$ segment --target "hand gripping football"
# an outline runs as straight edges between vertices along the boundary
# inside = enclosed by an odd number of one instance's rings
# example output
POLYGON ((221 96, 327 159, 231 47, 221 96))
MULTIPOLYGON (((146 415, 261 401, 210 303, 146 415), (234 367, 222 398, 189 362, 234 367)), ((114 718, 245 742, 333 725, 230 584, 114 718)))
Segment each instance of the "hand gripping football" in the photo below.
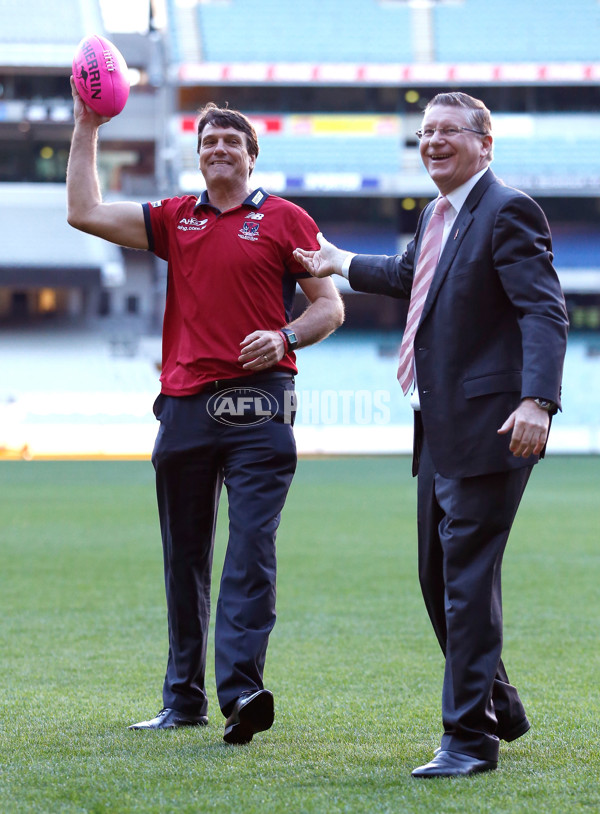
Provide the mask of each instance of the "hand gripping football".
POLYGON ((109 40, 98 35, 92 35, 83 39, 77 48, 73 61, 73 75, 77 91, 86 105, 99 115, 113 117, 122 111, 128 98, 130 86, 127 65, 121 53, 109 40))

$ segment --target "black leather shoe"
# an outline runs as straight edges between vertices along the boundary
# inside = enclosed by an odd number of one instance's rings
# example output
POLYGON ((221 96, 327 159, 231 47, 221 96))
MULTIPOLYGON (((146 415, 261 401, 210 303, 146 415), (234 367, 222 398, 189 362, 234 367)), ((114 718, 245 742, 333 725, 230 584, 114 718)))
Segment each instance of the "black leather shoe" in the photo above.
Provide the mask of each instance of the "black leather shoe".
POLYGON ((411 773, 413 777, 422 778, 467 776, 477 773, 497 769, 497 762, 478 759, 466 754, 452 751, 442 750, 428 763, 415 769, 411 773))
POLYGON ((206 726, 208 723, 208 717, 204 715, 202 716, 191 716, 180 712, 174 709, 164 708, 158 714, 155 718, 137 723, 128 727, 128 729, 135 730, 148 730, 171 729, 188 726, 206 726))
MULTIPOLYGON (((499 728, 496 733, 499 738, 507 742, 511 742, 517 739, 530 730, 531 726, 529 719, 525 718, 509 730, 503 730, 499 728)), ((434 755, 438 755, 442 751, 441 746, 434 749, 434 755)))
POLYGON ((255 733, 269 729, 272 725, 274 720, 274 705, 273 696, 270 691, 264 689, 251 693, 243 693, 236 701, 233 709, 226 721, 223 739, 230 744, 245 744, 251 741, 255 733))

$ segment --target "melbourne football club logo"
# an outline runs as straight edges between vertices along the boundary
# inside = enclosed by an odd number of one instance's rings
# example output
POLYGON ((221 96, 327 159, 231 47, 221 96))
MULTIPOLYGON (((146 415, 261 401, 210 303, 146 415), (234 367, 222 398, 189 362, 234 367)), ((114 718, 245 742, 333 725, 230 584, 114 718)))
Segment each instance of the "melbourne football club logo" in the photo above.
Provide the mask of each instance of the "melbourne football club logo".
POLYGON ((243 226, 238 234, 239 237, 243 239, 253 241, 257 241, 259 237, 259 231, 260 223, 244 222, 243 226))

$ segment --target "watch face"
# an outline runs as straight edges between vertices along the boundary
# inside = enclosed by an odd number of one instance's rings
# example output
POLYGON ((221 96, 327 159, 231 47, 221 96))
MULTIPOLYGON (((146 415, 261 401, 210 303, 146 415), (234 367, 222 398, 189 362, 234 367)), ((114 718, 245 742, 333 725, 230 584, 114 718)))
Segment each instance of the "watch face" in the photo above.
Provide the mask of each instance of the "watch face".
POLYGON ((298 342, 296 335, 293 330, 289 329, 284 329, 283 331, 287 338, 288 349, 293 350, 297 346, 298 342))

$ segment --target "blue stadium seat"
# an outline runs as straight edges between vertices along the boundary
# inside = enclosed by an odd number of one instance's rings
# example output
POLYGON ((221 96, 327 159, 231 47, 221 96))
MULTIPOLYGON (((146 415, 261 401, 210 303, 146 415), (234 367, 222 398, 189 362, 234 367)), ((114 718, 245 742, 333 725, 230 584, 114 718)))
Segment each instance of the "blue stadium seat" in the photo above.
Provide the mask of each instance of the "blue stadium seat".
POLYGON ((278 0, 232 0, 227 4, 199 4, 197 10, 204 59, 208 61, 239 62, 367 62, 376 63, 413 61, 410 22, 410 8, 403 4, 384 4, 375 0, 306 0, 295 5, 291 16, 289 4, 278 0))
POLYGON ((15 13, 15 0, 0 0, 0 42, 14 44, 45 45, 53 47, 66 43, 73 49, 82 37, 82 33, 90 26, 95 26, 101 21, 97 10, 91 2, 85 14, 80 0, 64 0, 49 7, 45 0, 30 0, 25 4, 27 17, 27 27, 24 26, 24 17, 15 13))
MULTIPOLYGON (((195 10, 196 29, 194 36, 201 45, 195 59, 216 62, 411 63, 415 61, 415 43, 412 25, 415 9, 408 3, 386 3, 379 0, 307 0, 295 6, 291 18, 289 5, 279 0, 231 0, 227 3, 200 3, 195 10)), ((549 0, 543 4, 513 0, 496 3, 485 0, 465 0, 461 3, 435 4, 432 13, 433 59, 439 62, 526 62, 597 61, 600 5, 596 0, 570 0, 567 6, 562 0, 549 0)), ((186 9, 185 16, 174 0, 167 0, 170 20, 171 53, 176 63, 191 58, 184 44, 192 18, 186 9)))
POLYGON ((318 172, 356 172, 365 175, 382 175, 396 173, 400 171, 400 144, 396 137, 332 137, 262 136, 261 141, 261 148, 258 167, 263 171, 284 171, 288 174, 318 172))
POLYGON ((435 6, 434 17, 435 59, 441 62, 528 62, 597 61, 600 24, 600 4, 595 0, 571 0, 567 2, 524 2, 520 0, 504 0, 500 3, 483 0, 467 0, 459 4, 440 4, 435 6))

